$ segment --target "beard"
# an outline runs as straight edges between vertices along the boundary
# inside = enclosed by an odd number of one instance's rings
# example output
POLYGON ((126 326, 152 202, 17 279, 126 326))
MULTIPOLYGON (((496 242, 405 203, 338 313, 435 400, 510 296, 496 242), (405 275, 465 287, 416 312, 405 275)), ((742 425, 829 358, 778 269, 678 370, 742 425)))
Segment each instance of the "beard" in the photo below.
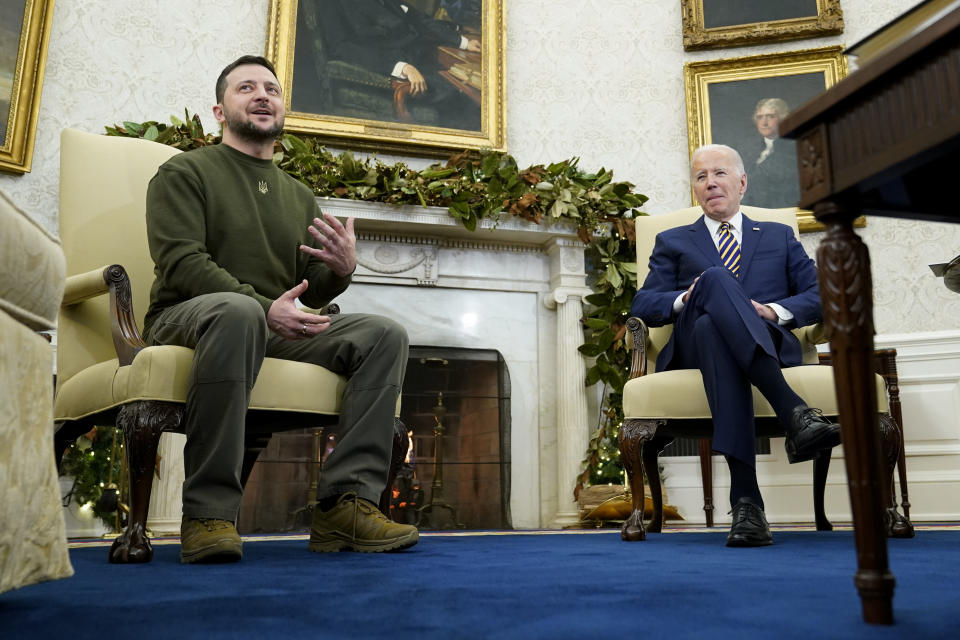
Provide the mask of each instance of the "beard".
POLYGON ((277 139, 282 132, 284 124, 284 118, 281 117, 274 125, 266 129, 258 126, 248 119, 225 109, 224 114, 225 122, 224 126, 236 135, 249 141, 258 143, 277 139))

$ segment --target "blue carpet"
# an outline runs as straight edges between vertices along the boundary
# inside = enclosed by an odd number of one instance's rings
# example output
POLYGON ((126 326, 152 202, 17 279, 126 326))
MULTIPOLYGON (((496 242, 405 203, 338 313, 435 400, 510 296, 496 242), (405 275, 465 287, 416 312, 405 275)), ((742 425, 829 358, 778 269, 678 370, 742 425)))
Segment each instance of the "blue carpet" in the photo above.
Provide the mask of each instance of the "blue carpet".
POLYGON ((894 627, 864 625, 852 577, 856 565, 852 532, 776 531, 774 546, 757 549, 725 549, 725 532, 652 534, 645 543, 622 543, 618 533, 486 536, 424 536, 416 547, 398 554, 311 554, 303 540, 246 541, 241 564, 188 566, 178 563, 179 544, 157 545, 151 565, 107 565, 105 547, 71 549, 76 575, 70 579, 36 585, 0 595, 0 638, 191 638, 195 637, 332 638, 713 638, 960 638, 960 531, 919 531, 913 540, 889 540, 890 563, 897 580, 894 627))

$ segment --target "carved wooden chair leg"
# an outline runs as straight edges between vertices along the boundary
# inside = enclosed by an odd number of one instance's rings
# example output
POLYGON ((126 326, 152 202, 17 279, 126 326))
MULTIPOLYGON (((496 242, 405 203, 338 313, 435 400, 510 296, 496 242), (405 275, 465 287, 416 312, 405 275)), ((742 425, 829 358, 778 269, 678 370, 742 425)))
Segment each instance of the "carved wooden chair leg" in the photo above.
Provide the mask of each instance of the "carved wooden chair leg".
POLYGON ((379 508, 382 513, 392 519, 390 511, 390 507, 394 482, 401 467, 405 460, 409 447, 409 439, 408 430, 403 422, 396 418, 394 420, 394 433, 391 460, 388 473, 387 482, 383 492, 380 497, 379 508))
POLYGON ((632 511, 629 517, 622 525, 621 536, 624 541, 638 541, 646 539, 643 525, 644 497, 643 476, 641 455, 643 444, 638 427, 638 421, 627 419, 621 429, 618 436, 618 444, 621 456, 621 461, 627 474, 632 500, 632 511))
POLYGON ((904 518, 910 521, 910 504, 908 496, 908 488, 906 475, 905 458, 905 449, 904 436, 902 427, 902 423, 898 422, 901 443, 898 458, 897 468, 899 477, 899 482, 901 498, 901 506, 904 518))
POLYGON ((698 440, 698 447, 701 471, 704 502, 703 509, 705 513, 706 527, 712 527, 714 520, 714 514, 712 472, 712 439, 707 438, 698 440))
POLYGON ((825 515, 824 502, 824 498, 826 482, 831 459, 832 449, 827 449, 821 451, 814 460, 814 477, 813 492, 814 508, 816 528, 819 531, 830 531, 834 528, 825 515))
POLYGON ((643 479, 642 453, 645 445, 651 438, 663 421, 650 420, 626 419, 621 428, 618 437, 618 443, 621 454, 621 461, 628 475, 628 480, 632 496, 632 512, 622 526, 621 531, 621 536, 624 541, 640 541, 646 539, 643 521, 645 501, 643 479))
POLYGON ((878 371, 883 377, 886 383, 889 400, 889 406, 890 414, 896 424, 900 438, 900 446, 897 464, 901 497, 901 505, 904 517, 909 521, 910 517, 910 507, 905 462, 905 444, 903 424, 902 409, 900 398, 896 358, 897 353, 895 349, 876 350, 878 365, 878 371))
POLYGON ((144 563, 152 560, 152 546, 146 532, 146 522, 148 513, 158 445, 162 432, 176 430, 181 424, 184 408, 182 404, 154 401, 141 401, 124 405, 118 413, 117 425, 123 432, 128 462, 130 486, 130 511, 126 529, 114 542, 110 548, 109 559, 110 563, 144 563))
POLYGON ((659 453, 672 439, 654 437, 646 443, 642 451, 642 457, 645 474, 651 490, 652 517, 647 529, 650 533, 661 533, 663 524, 663 506, 662 483, 657 458, 659 453))
POLYGON ((888 477, 887 483, 889 496, 886 521, 888 537, 901 538, 913 538, 915 529, 909 519, 899 513, 897 509, 895 487, 895 467, 899 459, 901 447, 901 433, 896 423, 889 414, 880 414, 879 421, 884 466, 888 477))

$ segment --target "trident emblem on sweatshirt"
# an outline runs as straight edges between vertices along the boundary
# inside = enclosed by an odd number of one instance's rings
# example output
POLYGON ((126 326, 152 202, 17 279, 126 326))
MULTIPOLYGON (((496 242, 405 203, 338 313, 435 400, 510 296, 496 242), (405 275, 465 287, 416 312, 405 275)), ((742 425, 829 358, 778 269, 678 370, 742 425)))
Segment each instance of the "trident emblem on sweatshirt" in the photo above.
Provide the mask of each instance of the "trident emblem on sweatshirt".
POLYGON ((268 193, 268 186, 266 181, 259 181, 258 184, 258 189, 260 193, 264 195, 268 193))

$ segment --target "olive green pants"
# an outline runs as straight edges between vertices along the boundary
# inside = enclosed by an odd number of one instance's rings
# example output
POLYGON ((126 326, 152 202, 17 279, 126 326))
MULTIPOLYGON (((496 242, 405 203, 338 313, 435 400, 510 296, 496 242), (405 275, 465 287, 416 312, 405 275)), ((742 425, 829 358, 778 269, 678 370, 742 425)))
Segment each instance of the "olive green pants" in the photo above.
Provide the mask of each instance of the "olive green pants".
POLYGON ((393 438, 393 420, 406 366, 409 341, 404 327, 385 317, 361 314, 331 315, 331 325, 323 334, 305 340, 287 340, 269 331, 263 309, 253 298, 233 293, 214 293, 199 296, 169 308, 160 313, 146 337, 149 345, 172 344, 195 349, 194 363, 189 382, 185 418, 186 444, 184 452, 183 514, 188 517, 236 520, 242 494, 240 474, 244 450, 245 419, 251 392, 265 356, 317 364, 348 378, 339 419, 337 446, 324 464, 317 492, 318 499, 352 490, 376 504, 386 483, 393 438))

